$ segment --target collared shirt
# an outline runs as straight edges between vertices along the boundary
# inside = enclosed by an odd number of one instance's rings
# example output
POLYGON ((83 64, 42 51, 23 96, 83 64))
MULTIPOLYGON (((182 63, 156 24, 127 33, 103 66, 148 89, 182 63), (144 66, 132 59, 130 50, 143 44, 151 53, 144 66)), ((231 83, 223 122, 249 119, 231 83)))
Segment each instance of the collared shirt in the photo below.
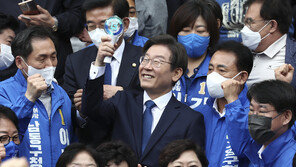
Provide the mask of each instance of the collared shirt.
MULTIPOLYGON (((51 100, 52 101, 51 97, 51 93, 54 89, 54 86, 51 84, 46 91, 45 93, 44 91, 38 99, 41 101, 45 108, 47 112, 49 118, 50 118, 51 112, 51 106, 52 108, 51 102, 52 104, 51 100)), ((57 83, 56 79, 54 78, 53 77, 53 82, 56 82, 57 83)))
POLYGON ((217 99, 215 99, 213 105, 213 107, 215 110, 220 116, 221 117, 223 117, 225 114, 225 107, 222 112, 222 113, 219 112, 217 103, 217 99))
MULTIPOLYGON (((172 92, 171 91, 167 93, 153 100, 152 100, 156 105, 156 106, 152 108, 153 121, 152 125, 151 132, 152 133, 157 125, 160 119, 162 114, 163 114, 164 110, 172 96, 172 92)), ((146 101, 151 100, 151 99, 147 93, 148 92, 144 91, 143 100, 143 112, 144 112, 146 108, 145 103, 146 101)))
POLYGON ((274 70, 279 67, 285 63, 286 47, 286 43, 287 35, 285 34, 279 39, 271 45, 264 51, 260 53, 258 53, 254 56, 254 60, 253 67, 247 82, 249 88, 252 84, 266 80, 272 79, 276 79, 275 78, 274 70))
MULTIPOLYGON (((110 64, 112 73, 111 80, 111 85, 115 86, 117 81, 117 77, 118 75, 121 62, 124 49, 125 45, 125 41, 123 39, 122 42, 120 46, 116 49, 113 55, 113 59, 111 63, 110 64)), ((105 66, 102 67, 94 66, 93 62, 91 65, 89 76, 90 79, 95 79, 101 76, 105 73, 105 66)))
POLYGON ((262 146, 258 152, 257 152, 260 159, 262 159, 262 155, 261 157, 263 150, 264 152, 265 148, 263 144, 262 146))

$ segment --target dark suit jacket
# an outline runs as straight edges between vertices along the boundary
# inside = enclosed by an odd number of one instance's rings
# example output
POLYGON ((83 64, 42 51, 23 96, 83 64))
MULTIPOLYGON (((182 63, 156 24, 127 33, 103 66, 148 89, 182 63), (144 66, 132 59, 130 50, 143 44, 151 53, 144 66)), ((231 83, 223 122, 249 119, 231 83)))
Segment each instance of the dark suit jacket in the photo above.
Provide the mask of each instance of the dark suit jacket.
MULTIPOLYGON (((63 87, 73 101, 73 97, 77 90, 83 88, 88 77, 91 64, 96 59, 97 51, 98 50, 96 46, 89 47, 69 55, 66 62, 63 87)), ((139 59, 142 53, 141 51, 141 47, 137 47, 126 42, 121 63, 117 79, 117 86, 121 86, 125 89, 139 89, 139 84, 138 73, 139 59), (137 66, 131 66, 134 62, 137 66)), ((100 136, 105 136, 97 134, 91 135, 92 129, 98 126, 103 126, 95 122, 89 121, 84 129, 81 129, 77 126, 76 127, 77 134, 79 137, 80 142, 87 143, 85 144, 90 144, 95 147, 104 141, 108 140, 108 138, 100 138, 100 136)), ((73 119, 74 125, 79 125, 75 123, 76 119, 73 119)))
MULTIPOLYGON (((120 140, 128 144, 136 153, 140 164, 150 167, 158 167, 158 158, 161 150, 170 142, 179 139, 190 139, 202 147, 204 147, 205 133, 204 121, 202 114, 194 111, 186 105, 180 102, 173 96, 172 97, 166 107, 155 129, 152 134, 142 155, 141 151, 142 131, 143 99, 143 91, 130 90, 117 92, 117 94, 110 99, 103 101, 103 75, 97 79, 93 80, 88 80, 85 87, 82 102, 82 112, 89 117, 87 118, 105 124, 104 129, 100 128, 99 130, 112 131, 112 140, 120 140)), ((93 133, 97 133, 95 130, 93 133)))
MULTIPOLYGON (((34 0, 37 4, 46 9, 50 14, 58 19, 58 30, 55 34, 57 38, 57 43, 56 47, 58 55, 58 65, 56 70, 55 77, 59 82, 59 84, 62 84, 62 79, 64 72, 64 67, 67 55, 72 54, 72 49, 70 41, 70 37, 78 33, 82 30, 84 24, 83 21, 83 16, 81 10, 81 6, 84 0, 34 0)), ((13 16, 18 20, 17 17, 22 13, 18 5, 21 0, 0 0, 0 11, 6 14, 9 14, 13 16)), ((26 28, 25 24, 22 22, 20 22, 20 31, 26 28)))

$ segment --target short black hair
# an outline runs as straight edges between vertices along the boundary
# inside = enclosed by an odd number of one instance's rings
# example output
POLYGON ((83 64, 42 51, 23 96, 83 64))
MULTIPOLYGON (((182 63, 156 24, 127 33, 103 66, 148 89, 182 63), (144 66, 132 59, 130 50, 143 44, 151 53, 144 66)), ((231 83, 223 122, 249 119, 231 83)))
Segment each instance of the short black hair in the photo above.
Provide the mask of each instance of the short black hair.
POLYGON ((3 32, 3 30, 8 29, 10 29, 14 31, 15 32, 17 31, 19 27, 19 23, 13 16, 4 14, 5 13, 0 12, 0 34, 4 33, 3 32))
POLYGON ((18 33, 12 42, 11 47, 13 56, 15 57, 17 56, 21 56, 25 59, 32 53, 33 49, 32 45, 32 41, 38 39, 48 39, 48 38, 52 40, 56 48, 56 40, 52 33, 52 31, 50 28, 42 26, 32 26, 18 33))
POLYGON ((146 42, 143 48, 143 53, 145 54, 151 46, 156 45, 162 45, 167 46, 171 53, 172 54, 170 58, 171 64, 171 70, 173 70, 177 68, 182 68, 183 72, 184 75, 185 71, 186 73, 188 60, 187 55, 187 53, 183 45, 177 42, 176 39, 169 35, 161 35, 150 38, 147 42, 146 42))
POLYGON ((292 10, 290 2, 287 0, 249 0, 244 4, 245 8, 249 7, 250 6, 254 3, 261 3, 262 5, 260 12, 260 16, 265 20, 274 20, 278 23, 279 31, 284 34, 288 32, 289 30, 289 26, 291 25, 292 21, 292 10))
POLYGON ((215 52, 219 51, 223 51, 232 53, 235 55, 236 59, 236 66, 239 72, 240 71, 245 71, 249 73, 247 74, 250 74, 253 66, 253 55, 249 48, 238 42, 230 40, 231 41, 227 41, 220 44, 215 48, 215 52))
POLYGON ((112 6, 113 10, 113 15, 116 15, 122 19, 129 16, 129 5, 127 1, 128 0, 85 0, 82 6, 84 13, 87 11, 97 8, 101 8, 105 7, 112 6))
POLYGON ((289 123, 289 128, 293 125, 295 121, 296 103, 296 93, 294 87, 292 86, 288 83, 282 81, 276 80, 267 80, 257 83, 253 84, 250 88, 247 94, 247 98, 248 98, 250 102, 251 100, 252 99, 259 103, 266 103, 271 105, 276 109, 277 113, 281 114, 287 110, 291 110, 292 114, 292 118, 290 122, 289 123))
POLYGON ((207 29, 210 35, 210 41, 209 46, 212 47, 216 45, 219 39, 219 32, 218 23, 214 12, 205 1, 196 0, 192 0, 186 2, 177 9, 171 20, 171 22, 169 28, 169 34, 176 38, 177 38, 178 33, 185 27, 191 26, 191 25, 195 23, 196 19, 200 16, 203 18, 206 23, 207 29))
POLYGON ((77 155, 82 152, 87 152, 95 161, 98 166, 98 156, 96 151, 90 147, 87 146, 81 143, 73 143, 66 147, 64 151, 59 158, 56 164, 56 167, 65 167, 70 163, 72 162, 76 155, 77 155))
POLYGON ((209 163, 203 150, 193 142, 192 141, 187 139, 182 139, 184 140, 177 140, 173 141, 166 146, 165 147, 161 152, 159 158, 159 167, 167 167, 169 163, 173 162, 174 161, 180 157, 182 153, 183 153, 186 151, 194 151, 202 165, 202 167, 207 167, 209 163))
POLYGON ((9 108, 2 105, 0 105, 0 119, 7 119, 11 121, 15 126, 17 129, 18 130, 19 130, 18 121, 18 119, 14 111, 13 111, 9 108))
POLYGON ((134 151, 128 146, 124 143, 120 141, 110 141, 112 142, 107 142, 100 145, 96 148, 97 153, 98 151, 99 160, 99 166, 102 167, 103 167, 107 166, 108 162, 112 161, 113 162, 117 165, 118 165, 122 162, 126 161, 129 167, 137 167, 137 160, 134 151))

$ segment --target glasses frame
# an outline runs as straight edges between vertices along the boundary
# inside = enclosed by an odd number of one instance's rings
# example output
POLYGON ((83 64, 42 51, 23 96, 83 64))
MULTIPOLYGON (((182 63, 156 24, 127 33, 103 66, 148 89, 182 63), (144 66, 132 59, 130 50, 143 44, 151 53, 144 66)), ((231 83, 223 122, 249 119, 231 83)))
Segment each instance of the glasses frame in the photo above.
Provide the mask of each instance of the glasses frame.
POLYGON ((251 29, 252 29, 256 28, 251 26, 257 23, 255 22, 267 22, 270 20, 263 20, 265 19, 259 20, 255 20, 251 18, 248 18, 244 20, 244 25, 245 25, 251 29))
POLYGON ((23 136, 22 134, 19 134, 15 135, 11 137, 8 135, 6 135, 0 136, 0 143, 4 144, 5 147, 7 145, 11 142, 9 141, 13 141, 16 145, 18 145, 22 142, 23 136), (2 143, 1 141, 3 137, 8 137, 8 142, 6 143, 2 143), (20 142, 18 144, 12 139, 15 137, 18 136, 20 142))
POLYGON ((151 59, 146 56, 141 56, 139 62, 141 63, 139 64, 145 66, 151 62, 152 67, 156 68, 160 68, 160 66, 164 63, 172 64, 173 63, 162 60, 158 58, 155 58, 151 59), (145 59, 146 58, 148 59, 145 59))

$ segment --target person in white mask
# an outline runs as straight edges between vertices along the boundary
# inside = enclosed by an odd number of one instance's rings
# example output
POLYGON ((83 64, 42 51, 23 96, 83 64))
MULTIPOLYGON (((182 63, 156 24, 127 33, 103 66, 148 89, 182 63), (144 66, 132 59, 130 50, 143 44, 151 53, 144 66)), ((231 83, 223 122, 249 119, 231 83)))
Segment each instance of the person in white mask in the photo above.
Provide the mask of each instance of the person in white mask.
POLYGON ((206 131, 206 153, 209 163, 209 167, 224 166, 248 166, 248 160, 244 157, 239 157, 231 150, 233 149, 228 138, 227 127, 225 120, 227 118, 225 114, 228 109, 227 105, 228 101, 225 97, 229 97, 224 92, 224 86, 235 84, 240 84, 239 91, 240 93, 238 97, 239 101, 244 107, 248 107, 249 103, 246 96, 247 90, 245 83, 252 68, 253 62, 253 57, 251 51, 246 47, 240 43, 233 41, 228 41, 217 46, 217 49, 210 60, 207 78, 206 82, 208 91, 210 96, 205 107, 200 111, 204 116, 206 131))
POLYGON ((11 108, 16 114, 19 120, 21 126, 28 127, 28 129, 25 134, 19 150, 20 156, 24 156, 28 159, 36 159, 36 161, 30 161, 30 166, 54 166, 60 155, 73 138, 73 131, 71 119, 71 101, 66 93, 54 80, 54 73, 58 62, 54 36, 51 33, 50 29, 40 26, 33 26, 19 32, 13 41, 11 46, 15 61, 18 70, 14 76, 0 83, 0 104, 11 108), (34 140, 39 140, 32 143, 32 136, 35 136, 34 140), (25 122, 30 121, 29 126, 25 122))
POLYGON ((130 21, 129 26, 127 30, 124 34, 124 39, 125 37, 126 41, 136 46, 140 46, 143 47, 146 42, 149 39, 143 36, 140 36, 138 33, 138 27, 139 27, 137 15, 136 11, 135 0, 127 0, 129 5, 129 19, 130 21))
MULTIPOLYGON (((64 88, 72 100, 76 107, 72 109, 80 111, 81 107, 82 91, 90 72, 93 62, 99 54, 108 55, 112 55, 112 61, 108 65, 105 75, 106 76, 104 88, 104 98, 107 99, 113 96, 116 92, 126 88, 139 89, 138 69, 139 65, 139 60, 142 55, 142 48, 131 44, 125 40, 123 35, 120 36, 116 44, 112 44, 110 39, 104 30, 105 21, 116 14, 123 22, 123 31, 126 32, 129 26, 129 3, 125 0, 85 0, 82 7, 85 12, 85 16, 88 32, 95 46, 90 46, 68 56, 66 62, 64 80, 63 88, 64 88)), ((95 141, 96 146, 102 139, 95 138, 97 134, 92 134, 94 138, 91 139, 87 137, 86 132, 92 128, 96 128, 98 127, 97 123, 92 124, 88 122, 85 129, 81 129, 81 133, 79 133, 80 141, 89 144, 93 141, 95 141)), ((92 72, 93 75, 98 74, 96 68, 92 72)))
MULTIPOLYGON (((275 79, 275 72, 274 70, 284 64, 290 64, 294 67, 296 67, 296 63, 295 59, 296 53, 296 42, 293 38, 288 36, 289 27, 292 21, 292 14, 291 7, 289 1, 275 0, 248 0, 246 3, 247 11, 245 16, 244 27, 241 31, 242 39, 243 44, 249 48, 254 54, 254 64, 252 72, 251 72, 247 83, 249 87, 253 84, 261 81, 271 79, 275 79)), ((295 73, 291 84, 296 88, 296 80, 295 73)))
POLYGON ((14 62, 14 58, 12 54, 11 53, 11 43, 15 36, 15 32, 19 25, 19 24, 16 19, 12 16, 4 14, 0 12, 0 81, 2 81, 12 76, 16 73, 17 69, 17 68, 14 62))

